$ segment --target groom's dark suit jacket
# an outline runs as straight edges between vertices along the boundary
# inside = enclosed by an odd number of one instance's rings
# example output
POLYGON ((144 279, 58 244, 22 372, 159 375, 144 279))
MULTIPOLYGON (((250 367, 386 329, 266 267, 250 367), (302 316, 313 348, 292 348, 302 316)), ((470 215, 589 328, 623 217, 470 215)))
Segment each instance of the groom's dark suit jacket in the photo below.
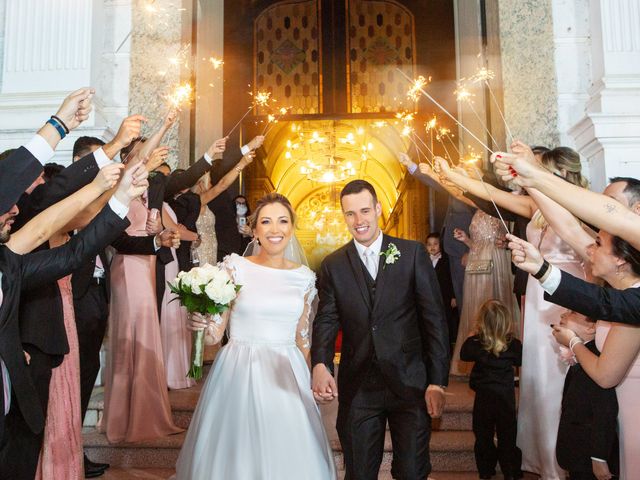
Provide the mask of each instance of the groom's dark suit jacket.
POLYGON ((422 400, 428 384, 444 385, 448 384, 448 329, 440 292, 435 272, 423 246, 417 242, 384 235, 381 252, 385 252, 391 242, 396 245, 402 255, 392 264, 384 264, 385 257, 381 256, 376 282, 375 295, 373 304, 365 281, 363 265, 353 241, 326 257, 321 266, 319 289, 319 310, 314 322, 311 352, 313 365, 322 363, 333 370, 334 344, 339 328, 343 331, 342 350, 338 383, 341 402, 350 403, 375 357, 387 386, 397 395, 408 400, 422 400))

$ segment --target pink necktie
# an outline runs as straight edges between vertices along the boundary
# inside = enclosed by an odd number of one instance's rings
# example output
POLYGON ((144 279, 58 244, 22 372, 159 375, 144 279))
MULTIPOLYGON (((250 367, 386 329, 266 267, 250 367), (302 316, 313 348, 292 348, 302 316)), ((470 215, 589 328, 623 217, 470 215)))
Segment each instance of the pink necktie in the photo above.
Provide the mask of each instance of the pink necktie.
POLYGON ((95 263, 96 267, 101 268, 99 269, 104 269, 104 266, 100 257, 100 255, 97 255, 96 257, 96 261, 95 263))

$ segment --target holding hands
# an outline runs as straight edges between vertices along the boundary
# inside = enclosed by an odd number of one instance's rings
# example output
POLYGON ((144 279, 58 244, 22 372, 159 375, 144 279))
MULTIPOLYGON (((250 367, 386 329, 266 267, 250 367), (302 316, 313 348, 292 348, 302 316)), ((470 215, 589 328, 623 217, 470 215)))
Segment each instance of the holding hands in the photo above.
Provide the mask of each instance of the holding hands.
POLYGON ((314 398, 318 404, 327 404, 334 400, 338 395, 338 390, 336 382, 333 376, 325 365, 321 363, 315 365, 312 372, 312 389, 314 398))

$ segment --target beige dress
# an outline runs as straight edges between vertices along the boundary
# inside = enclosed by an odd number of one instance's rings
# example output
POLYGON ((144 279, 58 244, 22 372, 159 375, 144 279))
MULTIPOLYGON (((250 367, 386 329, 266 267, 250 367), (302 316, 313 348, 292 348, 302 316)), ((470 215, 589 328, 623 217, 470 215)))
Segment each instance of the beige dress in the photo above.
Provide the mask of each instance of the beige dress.
POLYGON ((217 240, 215 232, 215 216, 207 206, 198 218, 196 224, 197 230, 201 237, 201 243, 197 250, 199 255, 200 265, 208 263, 212 265, 216 265, 217 253, 217 240))
POLYGON ((464 281, 464 298, 456 342, 453 354, 450 373, 453 375, 468 376, 474 363, 460 361, 460 348, 475 327, 477 314, 482 304, 491 299, 498 299, 513 313, 516 330, 519 323, 519 313, 515 296, 513 292, 513 275, 511 271, 511 258, 508 250, 496 247, 496 241, 505 235, 504 227, 499 219, 488 215, 480 210, 476 210, 469 228, 469 235, 471 246, 468 255, 467 268, 464 281), (476 263, 491 260, 493 265, 489 273, 468 273, 476 263))

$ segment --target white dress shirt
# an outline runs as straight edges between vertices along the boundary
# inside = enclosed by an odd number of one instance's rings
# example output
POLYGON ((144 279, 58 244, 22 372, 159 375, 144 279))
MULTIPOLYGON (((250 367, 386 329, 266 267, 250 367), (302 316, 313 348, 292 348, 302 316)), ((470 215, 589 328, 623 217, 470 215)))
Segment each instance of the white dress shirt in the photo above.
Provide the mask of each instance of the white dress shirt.
POLYGON ((379 259, 381 251, 383 236, 382 232, 380 231, 378 236, 374 242, 368 247, 359 243, 354 239, 355 245, 360 258, 363 262, 374 280, 376 279, 379 262, 379 259), (371 261, 367 257, 367 252, 370 256, 371 261))

